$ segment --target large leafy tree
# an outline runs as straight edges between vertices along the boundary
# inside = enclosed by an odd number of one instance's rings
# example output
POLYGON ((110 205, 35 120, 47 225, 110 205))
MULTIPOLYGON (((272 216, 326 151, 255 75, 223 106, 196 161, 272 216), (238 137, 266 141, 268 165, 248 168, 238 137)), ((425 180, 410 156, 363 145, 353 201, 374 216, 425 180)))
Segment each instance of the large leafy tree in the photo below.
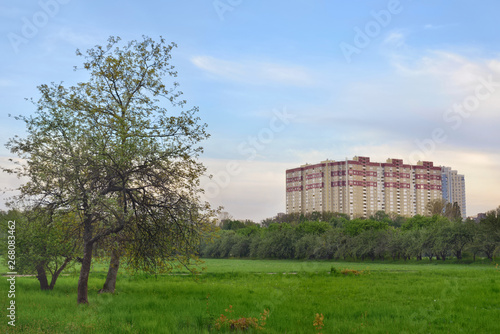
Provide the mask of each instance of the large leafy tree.
POLYGON ((177 45, 168 43, 162 38, 157 42, 148 37, 122 45, 119 38, 111 37, 106 46, 97 46, 83 54, 77 50, 77 54, 84 57, 83 69, 89 72, 89 80, 68 88, 60 84, 43 85, 39 87, 41 98, 33 103, 39 108, 33 117, 20 117, 27 125, 28 138, 13 138, 8 144, 12 152, 16 153, 27 163, 13 171, 30 179, 22 188, 22 197, 29 197, 34 205, 76 214, 81 230, 82 263, 78 285, 78 303, 87 303, 88 282, 94 245, 112 238, 114 262, 120 254, 127 254, 130 263, 143 268, 161 267, 175 260, 188 264, 193 255, 200 236, 212 227, 209 204, 199 202, 199 178, 206 170, 197 159, 202 150, 198 143, 208 137, 205 124, 200 124, 197 107, 186 109, 176 82, 169 87, 164 84, 165 77, 176 77, 177 73, 170 63, 172 49, 177 45))

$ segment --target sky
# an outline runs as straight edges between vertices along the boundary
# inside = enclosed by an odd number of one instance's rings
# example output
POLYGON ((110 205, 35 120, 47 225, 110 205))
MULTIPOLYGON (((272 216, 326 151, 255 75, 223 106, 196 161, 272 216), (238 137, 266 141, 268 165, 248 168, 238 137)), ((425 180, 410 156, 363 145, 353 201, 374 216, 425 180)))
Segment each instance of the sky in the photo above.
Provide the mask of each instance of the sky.
MULTIPOLYGON (((178 71, 177 80, 189 106, 199 106, 199 117, 207 124, 211 138, 201 143, 205 152, 199 157, 213 178, 202 177, 206 200, 216 207, 221 205, 233 218, 259 221, 285 211, 285 171, 303 164, 365 156, 376 162, 384 162, 389 158, 403 159, 407 164, 423 160, 454 168, 466 178, 467 216, 490 210, 500 206, 500 20, 500 2, 494 0, 474 1, 397 0, 371 1, 282 0, 270 1, 252 0, 127 1, 40 0, 33 1, 1 0, 0 8, 0 164, 8 166, 14 155, 3 145, 12 137, 25 135, 24 124, 8 115, 31 115, 36 109, 26 98, 38 98, 36 86, 53 82, 71 85, 88 79, 87 74, 72 67, 82 65, 82 58, 75 55, 76 48, 84 51, 97 45, 105 45, 108 36, 119 36, 125 41, 139 39, 144 35, 157 39, 161 36, 177 45, 173 52, 172 63, 178 71)), ((0 174, 4 202, 21 181, 7 174, 0 174)))

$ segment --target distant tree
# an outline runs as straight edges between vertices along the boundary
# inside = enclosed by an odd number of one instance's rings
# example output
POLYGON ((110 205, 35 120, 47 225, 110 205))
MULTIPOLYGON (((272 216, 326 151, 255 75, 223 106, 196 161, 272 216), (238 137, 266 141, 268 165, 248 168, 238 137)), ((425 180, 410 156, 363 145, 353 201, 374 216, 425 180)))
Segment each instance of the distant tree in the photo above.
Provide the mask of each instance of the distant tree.
POLYGON ((395 227, 399 228, 400 227, 404 224, 407 218, 396 213, 391 213, 389 214, 390 220, 389 225, 395 227))
POLYGON ((317 240, 318 236, 311 234, 306 234, 295 242, 295 259, 314 259, 315 251, 317 247, 317 240))
POLYGON ((403 238, 402 233, 400 229, 389 229, 387 230, 388 236, 387 251, 392 258, 393 260, 400 259, 403 253, 403 238))
POLYGON ((424 232, 420 229, 414 229, 405 231, 402 235, 402 250, 403 256, 405 260, 414 257, 418 260, 422 260, 424 248, 423 247, 424 232))
POLYGON ((447 204, 444 216, 448 218, 453 221, 460 221, 462 220, 461 209, 458 203, 456 202, 452 203, 454 204, 448 203, 447 204))
POLYGON ((426 210, 429 216, 439 215, 443 215, 444 214, 447 202, 445 199, 435 199, 429 202, 428 202, 426 206, 426 210))
POLYGON ((330 218, 328 221, 333 227, 337 227, 342 228, 350 219, 350 217, 346 214, 338 213, 334 213, 330 218))
POLYGON ((315 211, 306 215, 305 218, 306 220, 315 221, 321 221, 323 217, 323 214, 321 212, 315 211))
POLYGON ((433 250, 437 257, 442 260, 445 261, 448 255, 451 254, 452 249, 453 237, 453 227, 452 223, 448 218, 441 216, 435 216, 435 219, 429 229, 430 232, 434 238, 434 245, 433 250))
POLYGON ((382 210, 379 210, 369 217, 369 219, 380 222, 383 221, 389 222, 391 220, 389 214, 382 210))
POLYGON ((369 219, 361 219, 357 218, 349 221, 344 224, 344 229, 347 234, 351 236, 355 236, 366 230, 386 230, 389 226, 387 222, 376 221, 369 219))
POLYGON ((312 234, 320 235, 324 233, 330 229, 332 227, 327 222, 319 221, 304 221, 295 227, 295 229, 299 235, 312 234))
POLYGON ((471 222, 466 222, 454 221, 452 224, 451 247, 455 256, 456 256, 457 260, 461 260, 463 256, 463 252, 466 247, 473 242, 474 238, 474 228, 477 226, 471 222))
POLYGON ((431 226, 433 222, 433 218, 420 215, 416 215, 407 219, 405 222, 401 227, 402 230, 415 230, 420 229, 427 228, 431 226))
POLYGON ((479 223, 477 228, 476 241, 479 244, 482 251, 488 258, 493 261, 494 256, 500 247, 500 205, 497 209, 493 210, 487 212, 485 216, 479 223))
POLYGON ((228 219, 221 222, 220 227, 223 230, 237 230, 246 227, 245 223, 241 221, 228 219))
POLYGON ((446 199, 436 199, 429 202, 426 207, 429 216, 441 215, 448 218, 453 221, 457 220, 461 220, 461 211, 460 207, 457 202, 453 203, 449 203, 446 199))

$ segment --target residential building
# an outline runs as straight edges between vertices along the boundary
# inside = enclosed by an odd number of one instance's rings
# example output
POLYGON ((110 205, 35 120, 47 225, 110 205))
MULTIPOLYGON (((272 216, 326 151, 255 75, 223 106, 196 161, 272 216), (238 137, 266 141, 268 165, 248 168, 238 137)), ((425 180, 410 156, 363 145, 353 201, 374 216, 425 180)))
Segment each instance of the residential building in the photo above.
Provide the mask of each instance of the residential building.
POLYGON ((339 161, 327 160, 314 165, 307 164, 286 171, 286 213, 305 213, 329 211, 347 214, 351 217, 367 217, 378 211, 384 211, 388 213, 395 213, 405 216, 412 216, 418 214, 426 214, 426 206, 430 201, 442 198, 441 167, 434 167, 433 162, 423 161, 416 165, 404 164, 402 159, 388 159, 385 163, 373 162, 367 157, 355 157, 351 160, 339 161))
POLYGON ((465 183, 465 179, 464 175, 458 174, 458 172, 450 167, 444 167, 444 165, 441 169, 442 181, 442 185, 443 199, 447 200, 450 203, 457 203, 460 207, 462 218, 466 220, 466 204, 465 183))

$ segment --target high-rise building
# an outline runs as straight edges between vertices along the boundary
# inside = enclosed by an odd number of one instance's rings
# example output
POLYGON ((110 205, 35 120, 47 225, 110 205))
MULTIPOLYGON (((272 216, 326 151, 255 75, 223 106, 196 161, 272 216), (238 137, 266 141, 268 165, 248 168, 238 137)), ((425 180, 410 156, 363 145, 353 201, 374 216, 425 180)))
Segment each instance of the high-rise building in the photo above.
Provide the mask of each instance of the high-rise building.
POLYGON ((352 217, 367 217, 378 211, 384 211, 388 213, 395 213, 405 216, 412 216, 418 214, 426 215, 426 206, 430 201, 442 198, 441 167, 435 167, 432 162, 424 161, 415 165, 405 164, 399 159, 389 159, 384 163, 371 162, 369 157, 355 157, 351 160, 339 161, 328 160, 312 165, 307 164, 286 171, 286 213, 310 213, 316 211, 322 212, 326 211, 344 213, 352 217))
POLYGON ((456 202, 460 207, 462 219, 466 219, 466 204, 465 183, 465 179, 464 175, 458 174, 458 172, 450 167, 445 167, 441 167, 442 183, 442 188, 443 198, 452 204, 456 202))

